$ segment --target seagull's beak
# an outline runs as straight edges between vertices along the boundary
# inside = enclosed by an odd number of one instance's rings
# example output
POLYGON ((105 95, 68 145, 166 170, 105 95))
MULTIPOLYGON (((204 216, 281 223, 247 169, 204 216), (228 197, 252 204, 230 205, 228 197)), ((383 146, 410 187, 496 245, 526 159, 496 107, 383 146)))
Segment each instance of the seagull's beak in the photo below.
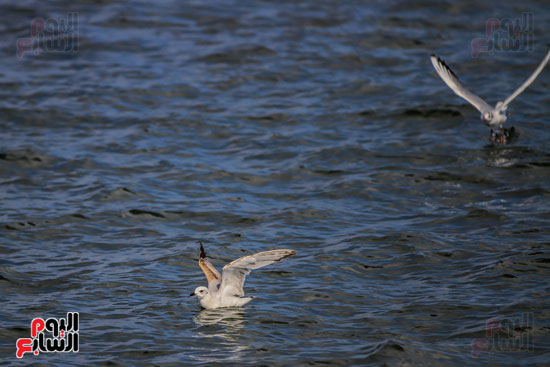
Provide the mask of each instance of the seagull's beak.
POLYGON ((193 292, 188 296, 195 296, 195 292, 193 292))

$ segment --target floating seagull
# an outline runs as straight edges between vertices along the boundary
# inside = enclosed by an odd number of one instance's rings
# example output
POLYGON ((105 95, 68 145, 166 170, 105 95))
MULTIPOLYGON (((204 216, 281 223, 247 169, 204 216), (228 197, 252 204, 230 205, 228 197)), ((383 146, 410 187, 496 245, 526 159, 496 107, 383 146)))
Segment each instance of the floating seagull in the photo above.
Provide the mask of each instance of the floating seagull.
POLYGON ((494 133, 492 127, 499 125, 500 129, 500 143, 504 145, 504 133, 502 125, 507 119, 506 111, 509 103, 517 97, 521 93, 536 79, 548 62, 550 58, 550 49, 544 59, 530 77, 503 102, 501 101, 497 102, 494 108, 492 107, 482 99, 465 88, 454 73, 445 63, 445 62, 435 55, 431 55, 431 62, 439 75, 447 85, 458 95, 470 103, 481 112, 481 118, 485 125, 491 127, 491 141, 494 142, 494 133))
POLYGON ((210 262, 206 256, 202 243, 200 243, 200 248, 199 265, 205 274, 208 282, 208 288, 203 286, 197 287, 190 297, 195 295, 199 298, 201 306, 207 309, 223 307, 240 307, 251 301, 255 297, 244 297, 244 292, 243 287, 246 276, 254 269, 260 268, 294 255, 297 251, 289 249, 282 249, 262 252, 242 257, 227 264, 222 270, 222 276, 210 262))

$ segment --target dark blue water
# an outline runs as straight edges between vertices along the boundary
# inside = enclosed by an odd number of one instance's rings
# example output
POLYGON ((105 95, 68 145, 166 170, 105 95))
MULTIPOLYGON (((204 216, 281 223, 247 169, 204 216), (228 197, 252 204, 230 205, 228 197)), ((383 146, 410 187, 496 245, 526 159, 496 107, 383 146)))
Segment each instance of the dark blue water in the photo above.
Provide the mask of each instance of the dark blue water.
POLYGON ((550 12, 546 1, 502 2, 351 2, 325 1, 285 2, 81 2, 22 2, 2 2, 0 9, 0 337, 1 365, 200 366, 255 365, 276 366, 349 365, 547 366, 550 352, 550 145, 550 70, 546 69, 532 85, 510 105, 507 126, 520 131, 517 140, 505 146, 493 146, 476 110, 443 85, 428 59, 435 52, 447 61, 465 84, 492 104, 507 97, 536 67, 546 52, 550 12), (246 254, 278 248, 294 248, 298 255, 250 274, 244 290, 257 298, 243 309, 202 310, 189 293, 206 281, 197 263, 200 239, 217 267, 246 254), (29 337, 32 318, 64 317, 67 311, 80 312, 80 351, 75 353, 15 356, 16 339, 29 337), (62 19, 72 12, 78 13, 77 38, 69 38, 70 51, 16 54, 18 39, 29 38, 37 19, 62 19), (521 19, 523 13, 533 14, 527 51, 494 50, 472 58, 472 40, 486 37, 488 20, 521 19))

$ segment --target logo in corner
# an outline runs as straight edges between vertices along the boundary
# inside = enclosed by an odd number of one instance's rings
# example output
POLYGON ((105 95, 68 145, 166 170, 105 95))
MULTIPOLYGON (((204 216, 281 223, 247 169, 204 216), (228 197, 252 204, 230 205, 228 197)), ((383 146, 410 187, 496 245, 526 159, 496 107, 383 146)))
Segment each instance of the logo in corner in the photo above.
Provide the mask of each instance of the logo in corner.
POLYGON ((534 13, 530 12, 525 12, 521 14, 521 18, 503 18, 499 19, 495 18, 491 18, 486 21, 485 32, 485 36, 476 38, 471 41, 472 57, 476 58, 483 54, 487 54, 492 55, 496 52, 506 51, 523 52, 532 52, 534 49, 534 13))
POLYGON ((45 322, 43 318, 34 318, 31 323, 31 338, 19 338, 16 343, 16 354, 17 358, 22 358, 25 353, 32 353, 37 356, 39 353, 64 352, 79 352, 79 312, 68 312, 65 319, 48 318, 45 322))

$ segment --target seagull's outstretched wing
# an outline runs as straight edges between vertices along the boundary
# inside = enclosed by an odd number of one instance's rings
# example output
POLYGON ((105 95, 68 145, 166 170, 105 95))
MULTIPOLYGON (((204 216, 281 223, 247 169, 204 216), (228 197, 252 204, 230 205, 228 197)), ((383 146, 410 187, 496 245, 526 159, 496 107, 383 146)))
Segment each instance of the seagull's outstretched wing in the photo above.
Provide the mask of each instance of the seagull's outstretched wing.
POLYGON ((542 71, 550 59, 550 50, 549 48, 548 52, 545 57, 531 76, 515 91, 503 102, 502 107, 506 106, 521 93, 533 82, 542 71))
POLYGON ((464 99, 473 105, 477 109, 482 113, 484 113, 492 110, 493 108, 489 105, 482 99, 465 88, 458 78, 450 68, 446 65, 444 61, 434 55, 431 56, 431 61, 438 74, 443 80, 456 94, 464 99))
POLYGON ((203 271, 207 279, 210 288, 211 281, 215 281, 215 286, 221 283, 221 275, 216 269, 210 262, 206 256, 203 246, 201 241, 200 248, 199 265, 203 271))
POLYGON ((289 249, 280 249, 270 251, 262 252, 251 255, 245 256, 233 261, 222 268, 222 281, 220 289, 222 296, 244 296, 244 292, 243 287, 246 276, 250 273, 251 270, 260 268, 294 255, 297 251, 289 249))

